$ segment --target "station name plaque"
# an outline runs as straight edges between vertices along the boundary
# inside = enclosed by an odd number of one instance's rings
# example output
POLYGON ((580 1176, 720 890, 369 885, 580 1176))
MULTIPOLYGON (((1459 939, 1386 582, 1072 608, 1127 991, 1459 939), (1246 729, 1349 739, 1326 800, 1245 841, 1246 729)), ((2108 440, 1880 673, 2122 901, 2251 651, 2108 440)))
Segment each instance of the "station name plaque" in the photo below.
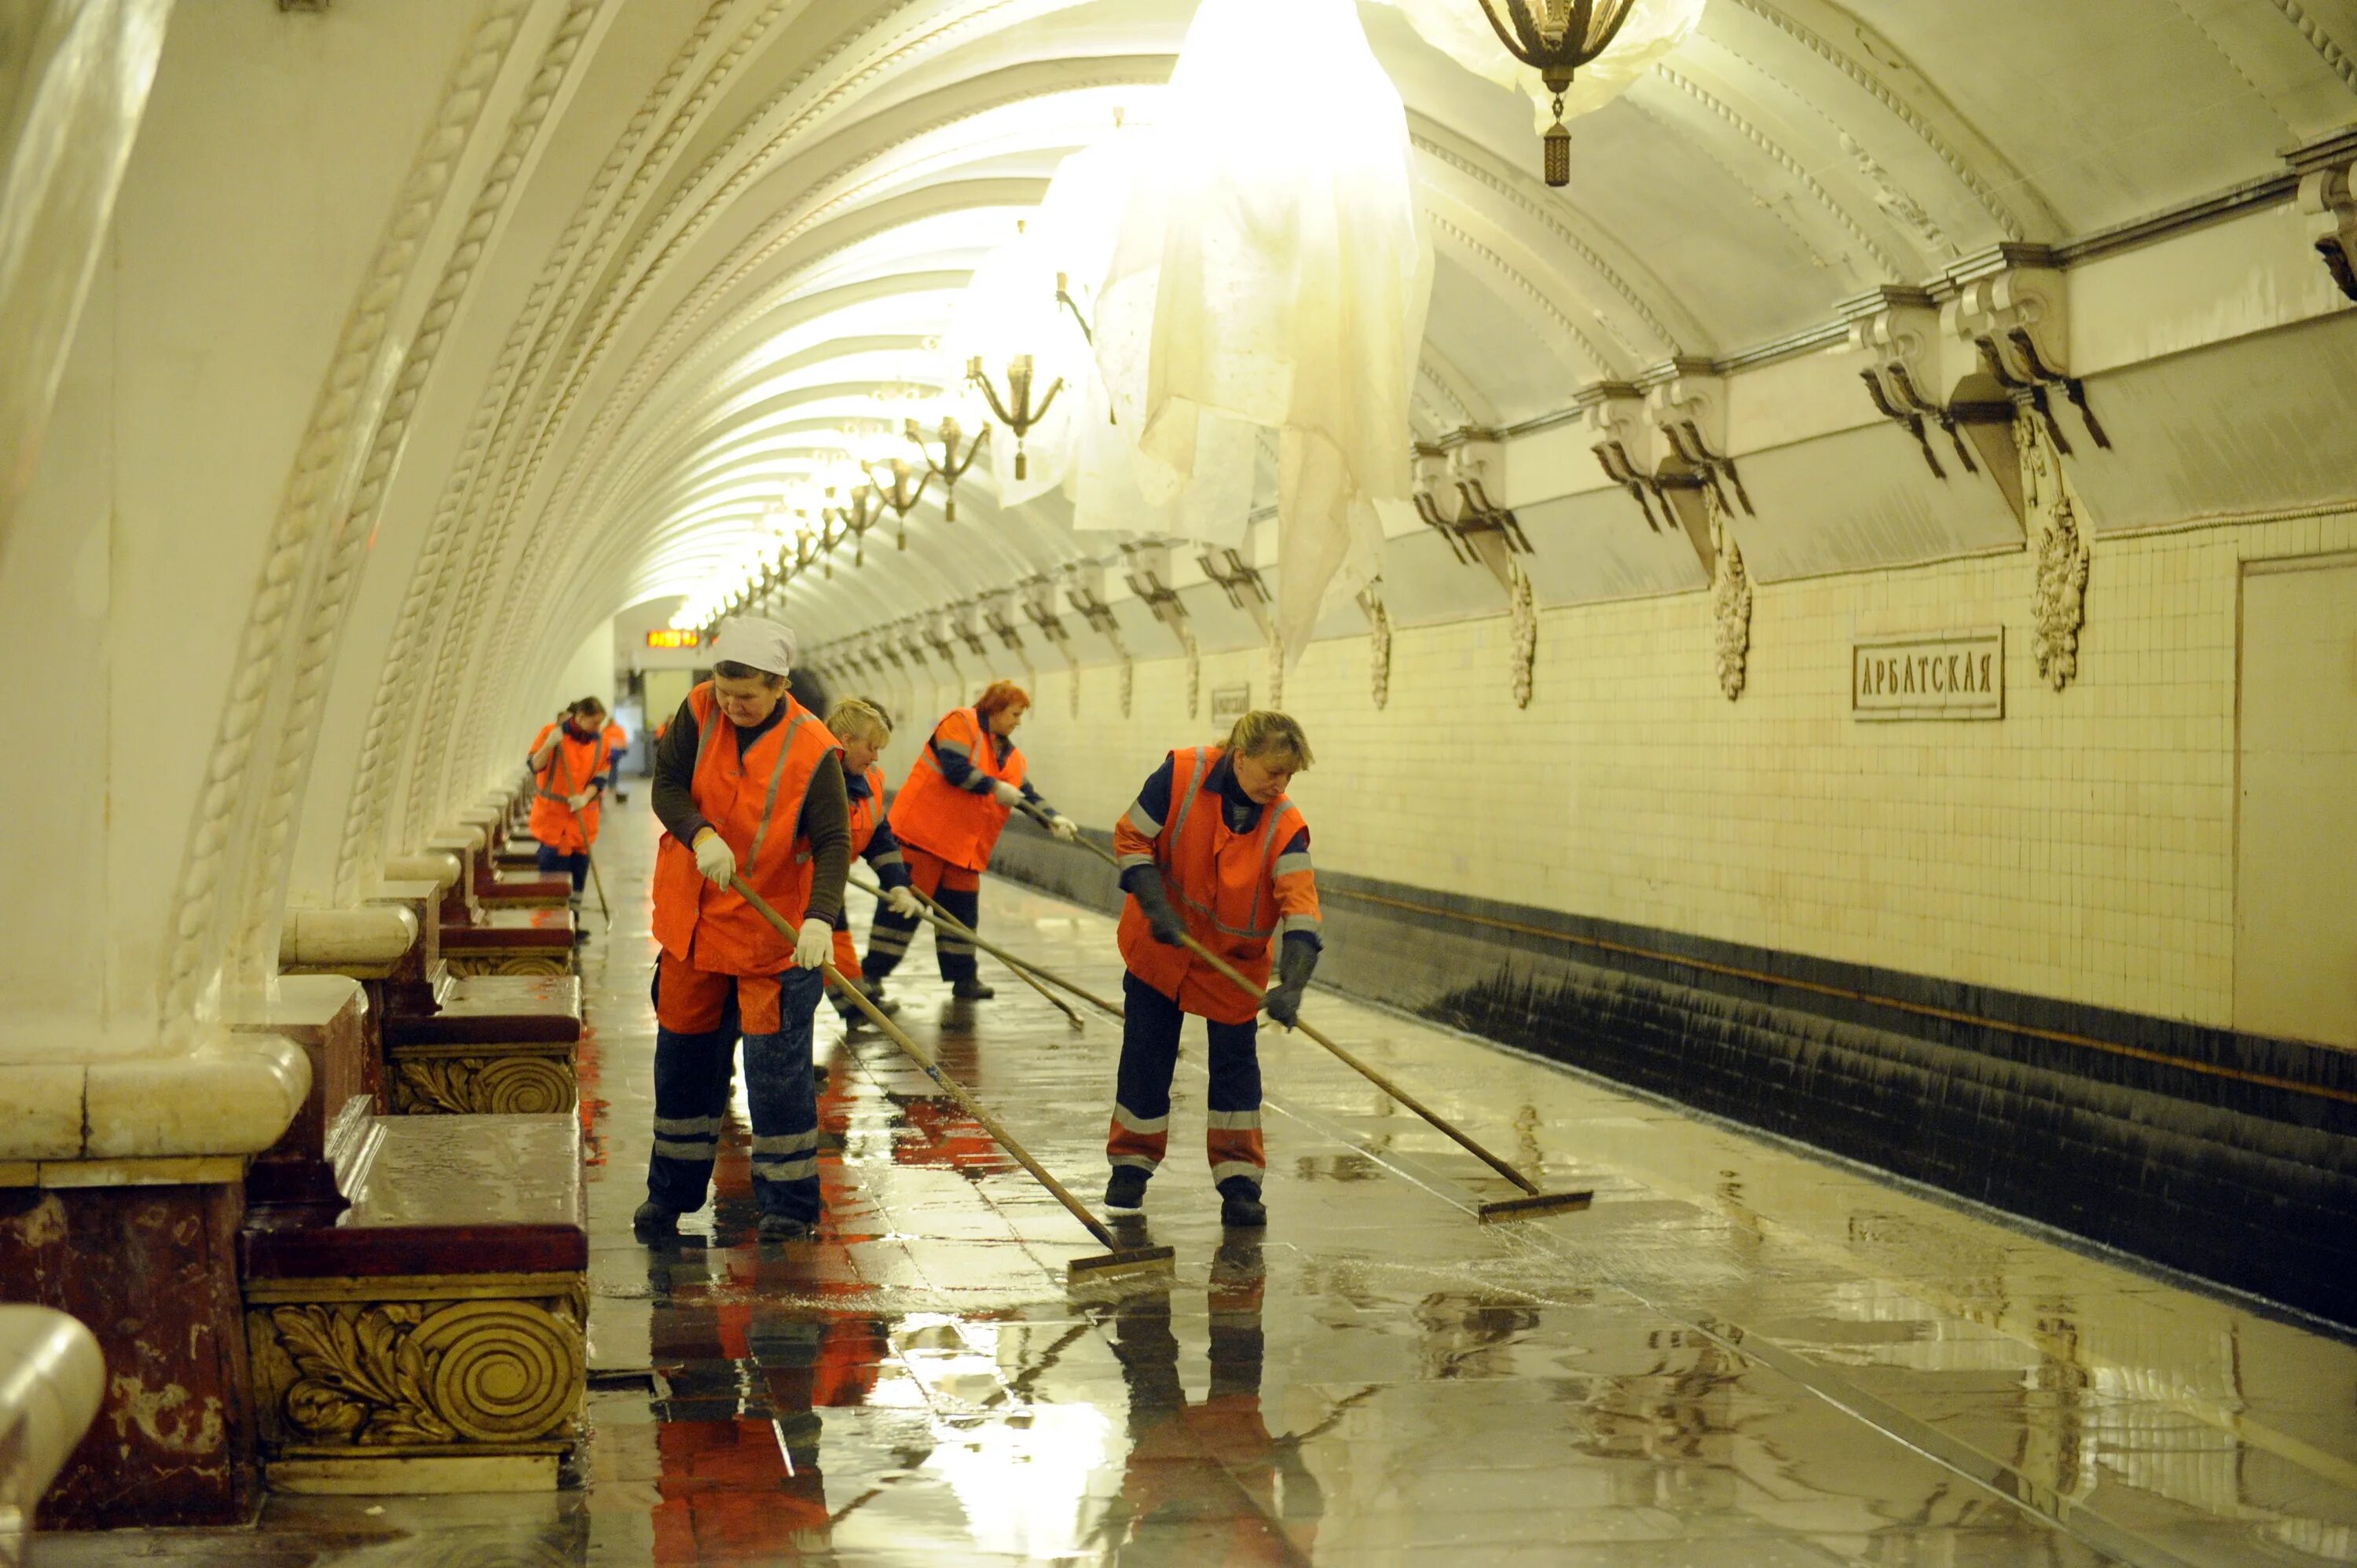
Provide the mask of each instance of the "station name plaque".
POLYGON ((1231 725, 1251 709, 1249 682, 1213 688, 1211 693, 1211 718, 1215 725, 1231 725))
POLYGON ((2004 664, 2002 627, 1946 634, 1861 638, 1853 645, 1852 717, 1861 721, 2001 719, 2004 715, 2004 664))

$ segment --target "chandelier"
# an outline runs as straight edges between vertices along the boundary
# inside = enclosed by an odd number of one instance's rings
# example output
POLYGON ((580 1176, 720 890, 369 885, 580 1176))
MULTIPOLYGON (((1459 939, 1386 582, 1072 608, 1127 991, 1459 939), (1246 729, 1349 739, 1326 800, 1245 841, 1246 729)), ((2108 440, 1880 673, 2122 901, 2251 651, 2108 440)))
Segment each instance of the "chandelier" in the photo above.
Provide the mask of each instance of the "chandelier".
POLYGON ((1588 63, 1610 46, 1638 0, 1480 0, 1480 7, 1503 46, 1519 60, 1540 72, 1544 85, 1554 96, 1555 123, 1543 134, 1544 182, 1555 188, 1568 186, 1570 175, 1569 133, 1563 121, 1564 95, 1570 88, 1575 70, 1588 63))

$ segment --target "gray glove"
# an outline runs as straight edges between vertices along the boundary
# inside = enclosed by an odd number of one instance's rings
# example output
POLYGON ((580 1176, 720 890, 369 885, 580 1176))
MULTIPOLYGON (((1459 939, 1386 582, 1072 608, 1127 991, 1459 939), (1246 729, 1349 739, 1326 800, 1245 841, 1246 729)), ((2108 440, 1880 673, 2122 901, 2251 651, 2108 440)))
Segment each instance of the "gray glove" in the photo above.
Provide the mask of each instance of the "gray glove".
POLYGON ((1175 947, 1181 946, 1188 932, 1184 921, 1171 905, 1159 867, 1146 865, 1133 866, 1122 875, 1121 885, 1125 892, 1136 899, 1148 922, 1153 939, 1161 944, 1175 947))
POLYGON ((1272 1021, 1289 1028, 1297 1025, 1301 999, 1320 956, 1320 945, 1305 934, 1288 935, 1283 943, 1279 965, 1278 984, 1265 994, 1265 1006, 1272 1021))

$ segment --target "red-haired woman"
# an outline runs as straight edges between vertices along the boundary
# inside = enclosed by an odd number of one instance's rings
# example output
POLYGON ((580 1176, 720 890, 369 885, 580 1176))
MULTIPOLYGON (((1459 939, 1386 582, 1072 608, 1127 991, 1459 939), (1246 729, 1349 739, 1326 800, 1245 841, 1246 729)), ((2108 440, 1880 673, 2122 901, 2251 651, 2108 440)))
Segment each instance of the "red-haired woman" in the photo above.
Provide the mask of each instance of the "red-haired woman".
MULTIPOLYGON (((980 875, 1011 811, 1020 809, 1040 819, 1061 840, 1077 837, 1076 827, 1045 802, 1028 779, 1026 758, 1011 739, 1031 704, 1027 692, 1011 681, 993 681, 971 707, 955 709, 941 719, 895 800, 888 821, 901 847, 914 886, 970 929, 978 926, 980 875)), ((872 991, 897 967, 919 922, 878 905, 862 972, 872 991)), ((961 1000, 987 999, 995 991, 978 978, 974 948, 937 930, 935 947, 941 973, 961 1000)))

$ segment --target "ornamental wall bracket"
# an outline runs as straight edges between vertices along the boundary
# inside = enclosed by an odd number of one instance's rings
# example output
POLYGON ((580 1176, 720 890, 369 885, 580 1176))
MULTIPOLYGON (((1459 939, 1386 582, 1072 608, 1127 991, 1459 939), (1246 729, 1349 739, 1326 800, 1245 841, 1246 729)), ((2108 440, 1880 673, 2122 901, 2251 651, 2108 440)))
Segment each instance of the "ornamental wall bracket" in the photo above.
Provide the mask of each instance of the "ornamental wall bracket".
POLYGON ((2046 247, 2006 242, 1950 267, 1948 276, 1958 291, 1943 309, 1943 326, 1949 337, 1973 349, 1978 367, 1959 381, 1957 396, 1968 386, 1979 396, 1987 395, 1975 376, 2001 390, 2001 395, 2033 413, 2059 454, 2071 457, 2074 451, 2056 415, 2050 393, 2058 390, 2076 409, 2087 435, 2100 449, 2113 445, 2088 402, 2083 381, 2069 373, 2065 276, 2046 247))
MULTIPOLYGON (((1646 390, 1630 382, 1602 381, 1586 386, 1575 396, 1594 438, 1590 446, 1606 476, 1637 500, 1649 531, 1684 536, 1707 576, 1712 569, 1712 542, 1700 495, 1717 473, 1708 462, 1682 455, 1649 406, 1646 390)), ((1723 417, 1701 406, 1700 374, 1689 367, 1682 376, 1673 368, 1667 379, 1684 381, 1685 407, 1672 404, 1667 413, 1680 424, 1691 414, 1695 434, 1679 433, 1684 452, 1716 455, 1723 437, 1723 417)))
POLYGON ((1502 446, 1483 434, 1468 432, 1466 439, 1444 451, 1421 449, 1416 456, 1415 503, 1422 519, 1448 540, 1459 564, 1480 564, 1505 591, 1511 625, 1512 694, 1517 707, 1527 707, 1531 695, 1537 625, 1533 585, 1521 559, 1533 550, 1513 511, 1491 500, 1491 485, 1502 489, 1502 446))
POLYGON ((1647 410, 1671 456, 1705 480, 1722 512, 1738 506, 1745 516, 1757 515, 1728 448, 1726 378, 1711 371, 1708 360, 1676 359, 1648 379, 1647 410))
POLYGON ((1225 547, 1203 551, 1197 559, 1207 579, 1222 590, 1231 605, 1247 613, 1265 642, 1274 637, 1273 625, 1268 613, 1271 600, 1259 569, 1244 560, 1236 550, 1225 547))
POLYGON ((2299 177, 2298 199, 2299 210, 2307 217, 2312 244, 2336 285, 2346 296, 2357 301, 2357 124, 2289 153, 2287 160, 2299 177))
POLYGON ((1069 712, 1076 718, 1080 711, 1081 665, 1062 619, 1057 612, 1054 580, 1043 575, 1028 579, 1019 585, 1023 613, 1043 638, 1057 648, 1066 663, 1070 679, 1069 712))
POLYGON ((1115 613, 1103 596, 1104 567, 1094 562, 1073 562, 1065 568, 1063 587, 1067 600, 1094 631, 1104 638, 1117 658, 1121 671, 1119 694, 1120 712, 1125 719, 1130 715, 1133 697, 1135 662, 1123 639, 1115 613))
MULTIPOLYGON (((1886 285, 1843 302, 1840 308, 1849 324, 1848 345, 1867 359, 1858 372, 1876 412, 1910 435, 1932 476, 1945 483, 1953 478, 1930 431, 1935 426, 1945 437, 1955 465, 1966 475, 1987 474, 2018 521, 2025 519, 2020 478, 2013 448, 2014 402, 2005 387, 1982 372, 1953 377, 1946 369, 1952 340, 1933 296, 1926 290, 1886 285)), ((1971 350, 1958 343, 1954 351, 1960 358, 1971 350)))
POLYGON ((1358 604, 1368 621, 1370 631, 1370 684, 1373 704, 1379 711, 1387 707, 1392 660, 1392 622, 1382 596, 1382 580, 1378 577, 1366 585, 1356 596, 1358 604))
POLYGON ((1172 633, 1186 661, 1188 682, 1187 713, 1190 719, 1197 715, 1200 697, 1200 650, 1185 605, 1172 584, 1169 545, 1152 542, 1122 544, 1125 581, 1130 589, 1172 633))
POLYGON ((973 654, 987 667, 989 660, 988 646, 983 640, 976 616, 977 607, 974 601, 959 601, 946 607, 942 613, 948 628, 973 654))

